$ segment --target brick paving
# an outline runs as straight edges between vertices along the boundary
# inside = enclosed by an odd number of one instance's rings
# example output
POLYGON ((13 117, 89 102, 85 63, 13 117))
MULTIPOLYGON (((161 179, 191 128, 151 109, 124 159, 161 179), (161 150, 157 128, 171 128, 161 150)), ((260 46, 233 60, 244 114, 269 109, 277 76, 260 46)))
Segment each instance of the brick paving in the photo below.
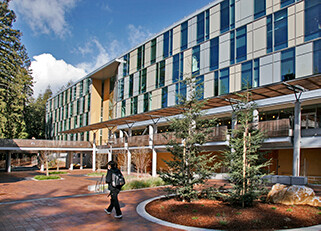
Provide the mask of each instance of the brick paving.
POLYGON ((34 175, 39 174, 38 172, 26 172, 0 173, 0 230, 38 230, 132 230, 178 230, 152 223, 139 216, 136 212, 136 207, 141 201, 164 194, 160 189, 152 189, 122 192, 119 194, 119 198, 124 218, 117 221, 112 215, 107 215, 103 210, 109 202, 105 194, 98 194, 90 193, 87 189, 88 185, 93 185, 96 183, 89 176, 78 177, 92 171, 88 170, 75 170, 70 174, 66 175, 62 175, 63 180, 46 181, 34 181, 29 179, 34 175))
MULTIPOLYGON (((90 193, 87 189, 89 185, 95 185, 95 178, 85 176, 91 171, 90 169, 69 171, 71 174, 61 175, 64 180, 42 181, 35 181, 30 179, 41 172, 37 171, 5 173, 0 171, 0 230, 31 230, 99 230, 143 230, 178 230, 156 224, 148 221, 139 216, 136 212, 136 206, 141 202, 150 198, 164 194, 162 190, 158 188, 124 192, 120 193, 119 197, 124 218, 119 221, 112 216, 105 214, 104 209, 109 201, 105 194, 100 194, 90 193)), ((314 187, 318 196, 321 196, 321 187, 314 187)), ((210 183, 223 184, 224 182, 215 181, 210 183)))

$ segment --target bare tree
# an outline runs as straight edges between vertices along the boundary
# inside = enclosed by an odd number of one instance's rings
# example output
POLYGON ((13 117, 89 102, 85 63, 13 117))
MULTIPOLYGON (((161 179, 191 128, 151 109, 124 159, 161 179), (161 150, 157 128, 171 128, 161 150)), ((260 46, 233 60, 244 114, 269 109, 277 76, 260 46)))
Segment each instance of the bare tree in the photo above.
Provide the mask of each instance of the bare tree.
POLYGON ((42 163, 45 163, 46 172, 46 176, 49 176, 49 170, 48 161, 48 157, 49 153, 44 151, 40 151, 40 158, 42 163))
POLYGON ((127 159, 128 159, 126 150, 121 150, 117 155, 117 160, 119 168, 123 168, 120 170, 125 171, 127 170, 127 159))
POLYGON ((147 171, 147 167, 150 165, 151 161, 151 155, 149 150, 147 149, 139 149, 141 150, 136 150, 132 152, 132 160, 136 167, 137 173, 146 173, 147 171))

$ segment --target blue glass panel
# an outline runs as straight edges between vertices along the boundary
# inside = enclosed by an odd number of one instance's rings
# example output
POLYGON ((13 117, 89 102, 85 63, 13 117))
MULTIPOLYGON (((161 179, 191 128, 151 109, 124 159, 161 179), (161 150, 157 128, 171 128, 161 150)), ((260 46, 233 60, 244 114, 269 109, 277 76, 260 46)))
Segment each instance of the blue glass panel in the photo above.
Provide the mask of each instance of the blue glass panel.
POLYGON ((192 55, 192 75, 195 76, 199 74, 200 66, 200 46, 197 46, 193 48, 192 55))
POLYGON ((176 104, 181 104, 186 98, 186 85, 185 81, 181 81, 183 82, 176 83, 176 104))
POLYGON ((252 61, 249 61, 242 64, 242 68, 241 85, 241 89, 243 90, 252 88, 252 61))
POLYGON ((318 40, 313 42, 313 72, 314 74, 318 74, 321 73, 321 40, 318 40))
POLYGON ((320 25, 321 19, 321 1, 319 0, 306 0, 305 3, 305 41, 308 41, 316 38, 321 37, 321 23, 320 25))
POLYGON ((183 73, 184 63, 184 54, 182 53, 180 53, 180 72, 179 77, 180 75, 180 80, 183 80, 183 75, 184 71, 183 73))
POLYGON ((219 94, 221 95, 229 93, 229 68, 225 68, 225 69, 220 70, 219 87, 219 94))
POLYGON ((169 56, 169 31, 168 31, 164 33, 163 38, 163 58, 165 58, 169 56))
POLYGON ((288 37, 287 18, 287 9, 285 9, 280 11, 279 11, 274 14, 274 49, 275 51, 283 48, 286 48, 288 44, 288 37))
POLYGON ((204 25, 204 12, 203 12, 198 15, 197 16, 197 43, 200 43, 204 41, 204 28, 205 30, 204 25))
POLYGON ((209 10, 206 10, 205 15, 206 13, 205 18, 206 18, 205 21, 205 39, 208 40, 209 38, 209 31, 210 25, 209 14, 209 10))
POLYGON ((156 59, 156 39, 153 39, 151 42, 151 64, 155 63, 156 59))
POLYGON ((126 115, 126 101, 124 101, 126 100, 122 101, 121 110, 121 117, 127 116, 126 115))
POLYGON ((265 15, 266 13, 266 0, 254 0, 254 19, 256 19, 265 15))
POLYGON ((220 3, 220 29, 221 33, 223 33, 229 30, 229 26, 230 22, 229 21, 230 17, 229 12, 229 0, 224 0, 224 1, 220 3))
POLYGON ((255 59, 254 62, 254 74, 253 83, 253 87, 258 87, 259 85, 260 72, 259 71, 259 59, 255 59))
POLYGON ((179 79, 179 70, 180 72, 179 65, 179 54, 177 54, 173 56, 173 74, 172 79, 173 83, 177 82, 179 79))
POLYGON ((244 26, 236 30, 236 61, 239 62, 245 60, 246 60, 247 54, 247 50, 246 33, 246 26, 244 26))
POLYGON ((295 2, 293 1, 295 0, 281 0, 281 8, 282 8, 295 2))
POLYGON ((235 63, 235 32, 234 30, 230 32, 230 63, 231 65, 235 63))
POLYGON ((233 29, 235 26, 235 0, 230 0, 230 29, 233 29))
POLYGON ((210 41, 210 70, 213 70, 218 69, 219 57, 219 44, 218 37, 214 38, 210 41))
POLYGON ((149 93, 145 93, 144 96, 144 98, 143 111, 146 112, 150 109, 149 108, 150 94, 149 93))
POLYGON ((165 87, 163 88, 162 89, 162 103, 161 101, 162 108, 163 108, 167 107, 167 103, 168 93, 168 89, 169 88, 165 87))
POLYGON ((133 82, 134 84, 133 78, 133 74, 129 76, 129 97, 132 97, 133 95, 133 82))
POLYGON ((187 49, 188 39, 188 23, 187 21, 181 24, 181 51, 187 49))
POLYGON ((202 75, 197 77, 196 78, 196 89, 195 87, 196 92, 196 96, 198 100, 202 100, 204 97, 204 76, 202 75))
POLYGON ((214 96, 218 96, 219 92, 219 84, 218 75, 218 71, 215 71, 214 74, 214 96))
POLYGON ((272 15, 268 15, 270 16, 267 16, 266 20, 267 26, 267 53, 269 53, 273 51, 273 32, 272 19, 272 15))
POLYGON ((295 50, 296 49, 292 48, 281 52, 281 80, 284 81, 290 80, 295 78, 295 50))

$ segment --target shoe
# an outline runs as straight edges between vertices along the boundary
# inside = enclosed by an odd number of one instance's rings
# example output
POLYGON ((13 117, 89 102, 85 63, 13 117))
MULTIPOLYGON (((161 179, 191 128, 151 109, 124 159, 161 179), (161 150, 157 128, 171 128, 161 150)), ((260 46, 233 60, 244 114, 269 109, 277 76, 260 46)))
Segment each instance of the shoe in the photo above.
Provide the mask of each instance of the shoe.
POLYGON ((121 219, 122 217, 122 215, 115 215, 114 217, 117 219, 121 219))
POLYGON ((112 213, 110 212, 105 208, 104 210, 106 213, 106 214, 110 215, 112 213))

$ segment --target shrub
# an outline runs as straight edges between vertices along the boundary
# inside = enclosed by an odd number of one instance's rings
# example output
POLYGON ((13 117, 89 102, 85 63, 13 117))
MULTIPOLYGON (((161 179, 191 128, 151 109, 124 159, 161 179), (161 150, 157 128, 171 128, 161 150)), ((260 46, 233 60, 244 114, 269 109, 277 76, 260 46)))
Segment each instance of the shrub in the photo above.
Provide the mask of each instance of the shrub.
POLYGON ((34 178, 34 179, 39 180, 48 180, 61 179, 60 176, 55 175, 51 176, 40 175, 36 175, 34 178))
POLYGON ((55 172, 51 172, 48 174, 53 175, 64 174, 68 174, 68 172, 62 171, 53 171, 55 172))
POLYGON ((122 188, 122 190, 138 189, 143 188, 154 187, 161 186, 165 184, 163 180, 161 179, 157 177, 158 178, 151 178, 143 180, 133 180, 126 183, 122 188))

